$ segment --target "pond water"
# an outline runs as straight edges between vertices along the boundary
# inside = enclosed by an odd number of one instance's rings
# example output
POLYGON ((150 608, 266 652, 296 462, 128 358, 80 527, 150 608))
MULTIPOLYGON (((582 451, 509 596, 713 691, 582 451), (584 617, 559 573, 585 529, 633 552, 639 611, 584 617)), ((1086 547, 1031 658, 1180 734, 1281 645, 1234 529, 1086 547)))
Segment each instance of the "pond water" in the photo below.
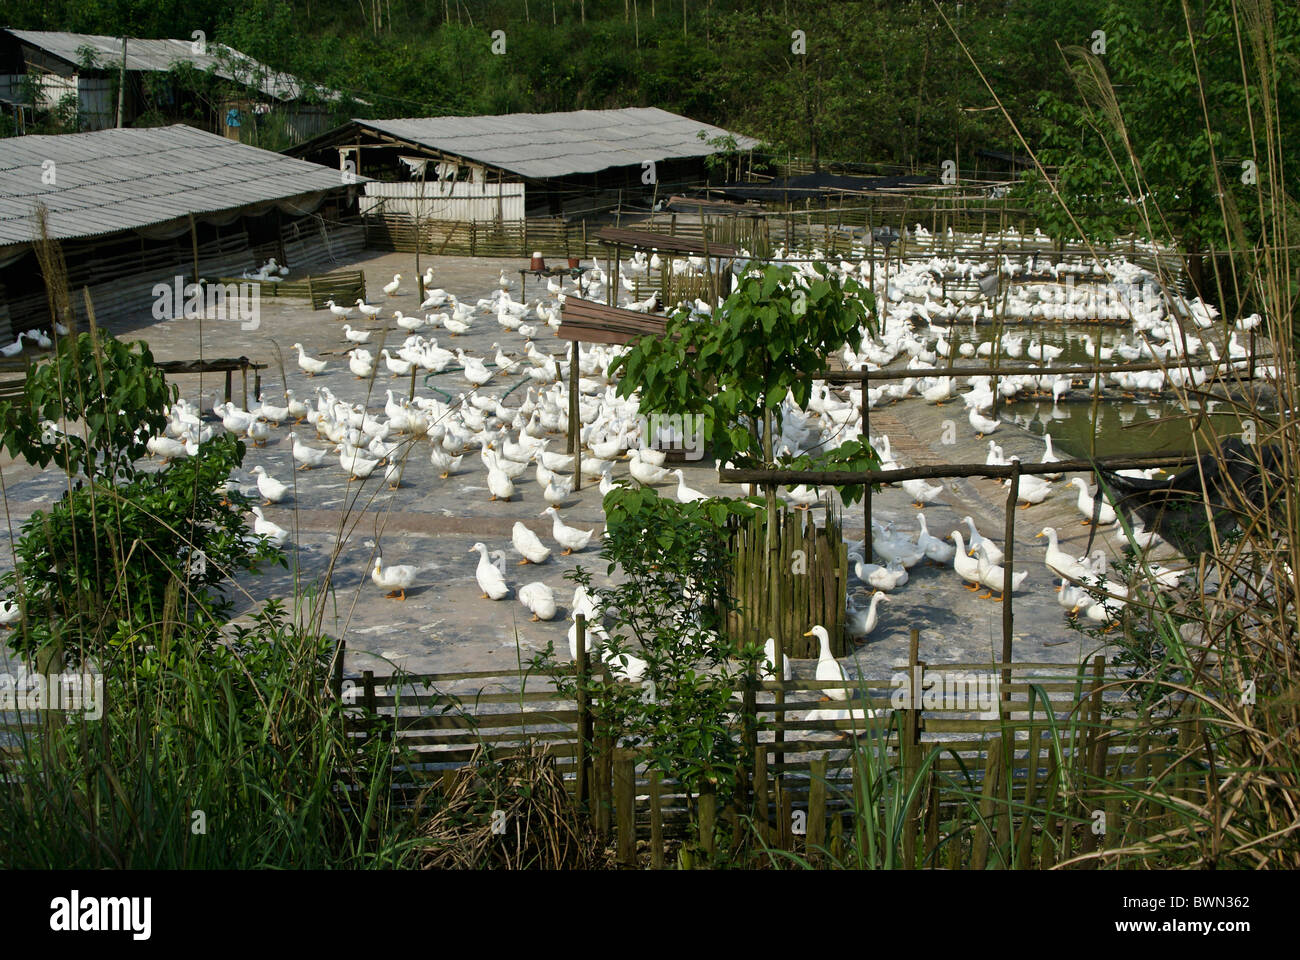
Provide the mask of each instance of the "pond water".
MULTIPOLYGON (((1098 455, 1149 455, 1190 453, 1194 450, 1191 414, 1199 413, 1200 403, 1193 398, 1190 410, 1169 390, 1159 399, 1128 399, 1117 394, 1112 386, 1096 406, 1096 451, 1098 455)), ((1064 454, 1087 457, 1092 451, 1094 407, 1089 388, 1077 385, 1055 405, 1052 400, 1021 397, 1001 405, 999 415, 1039 436, 1050 432, 1055 446, 1064 454)), ((1096 359, 1085 343, 1084 336, 1099 337, 1103 346, 1112 346, 1131 331, 1128 326, 1032 322, 1006 325, 1005 334, 1061 348, 1064 352, 1050 365, 1091 364, 1096 359)), ((1201 435, 1221 436, 1242 431, 1240 416, 1226 403, 1210 399, 1201 435)), ((992 326, 953 325, 949 340, 976 344, 993 339, 992 326)), ((1003 358, 1002 364, 1021 366, 1039 363, 1022 355, 1015 359, 1003 358)), ((958 364, 975 366, 989 361, 958 358, 958 364)), ((1204 351, 1197 357, 1208 364, 1204 351)), ((1120 359, 1102 362, 1119 365, 1120 359)), ((968 389, 963 378, 961 388, 968 389)), ((1266 352, 1261 343, 1259 353, 1266 352)))

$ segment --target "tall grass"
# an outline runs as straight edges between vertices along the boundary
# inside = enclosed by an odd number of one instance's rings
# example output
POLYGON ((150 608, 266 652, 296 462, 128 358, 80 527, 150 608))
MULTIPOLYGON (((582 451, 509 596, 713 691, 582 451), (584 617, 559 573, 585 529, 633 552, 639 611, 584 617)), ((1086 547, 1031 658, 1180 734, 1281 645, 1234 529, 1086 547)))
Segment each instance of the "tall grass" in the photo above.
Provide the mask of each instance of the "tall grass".
POLYGON ((332 696, 328 682, 329 646, 287 623, 283 610, 273 603, 227 647, 211 649, 180 629, 171 641, 171 656, 162 668, 117 669, 105 674, 105 710, 99 721, 77 717, 44 723, 37 732, 13 733, 18 747, 7 763, 0 798, 0 859, 10 868, 271 868, 393 867, 407 863, 410 849, 388 797, 391 756, 377 741, 360 753, 345 731, 342 701, 332 696))

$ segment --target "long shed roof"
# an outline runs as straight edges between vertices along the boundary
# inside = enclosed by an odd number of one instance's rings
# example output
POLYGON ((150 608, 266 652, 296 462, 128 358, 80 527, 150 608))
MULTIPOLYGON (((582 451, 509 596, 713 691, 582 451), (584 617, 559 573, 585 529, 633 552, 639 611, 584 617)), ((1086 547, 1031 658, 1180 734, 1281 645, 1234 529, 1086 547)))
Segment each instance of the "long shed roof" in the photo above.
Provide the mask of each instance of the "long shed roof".
MULTIPOLYGON (((281 100, 299 99, 307 89, 326 100, 338 100, 341 95, 336 91, 303 83, 291 75, 279 72, 223 44, 206 43, 198 53, 192 40, 127 38, 126 70, 131 71, 166 71, 178 64, 186 63, 201 71, 211 71, 222 78, 253 86, 268 96, 281 100)), ((38 31, 7 29, 18 40, 74 66, 82 66, 84 50, 92 51, 95 66, 102 68, 120 67, 122 59, 122 41, 120 37, 52 31, 38 31)))
POLYGON ((250 146, 182 124, 155 128, 126 128, 65 135, 37 135, 0 139, 0 246, 33 241, 35 234, 36 203, 46 206, 49 234, 54 239, 85 237, 159 224, 191 214, 208 214, 346 188, 337 170, 250 146))
POLYGON ((358 127, 528 178, 541 179, 596 172, 615 167, 640 166, 643 162, 707 156, 721 151, 705 140, 732 135, 739 149, 751 149, 758 141, 657 108, 624 108, 547 113, 520 113, 490 116, 451 116, 381 120, 357 119, 351 122, 358 127))

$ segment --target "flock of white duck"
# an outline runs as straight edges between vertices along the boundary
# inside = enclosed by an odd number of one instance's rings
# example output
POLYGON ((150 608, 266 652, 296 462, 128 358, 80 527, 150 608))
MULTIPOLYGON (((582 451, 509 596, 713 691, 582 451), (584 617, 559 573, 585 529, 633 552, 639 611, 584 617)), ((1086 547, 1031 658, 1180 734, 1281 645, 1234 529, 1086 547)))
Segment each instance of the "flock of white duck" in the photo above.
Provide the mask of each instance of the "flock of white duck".
MULTIPOLYGON (((568 430, 568 359, 539 349, 533 340, 543 325, 558 327, 561 302, 578 289, 552 277, 540 298, 514 301, 504 271, 493 295, 470 303, 434 285, 432 270, 424 278, 426 296, 412 316, 395 310, 390 320, 405 335, 399 346, 370 351, 383 308, 358 301, 351 307, 327 304, 340 325, 352 377, 377 382, 418 372, 456 374, 465 387, 456 395, 405 397, 385 388, 382 409, 345 401, 323 384, 308 396, 290 388, 246 411, 228 402, 211 407, 222 428, 262 446, 278 427, 293 422, 286 438, 298 470, 339 468, 351 482, 377 477, 398 490, 408 461, 424 455, 440 479, 464 473, 478 457, 490 500, 541 499, 551 520, 550 538, 566 554, 586 549, 594 532, 566 524, 558 510, 571 498, 575 466, 605 494, 617 484, 671 484, 682 502, 707 497, 686 484, 682 470, 668 470, 653 438, 642 436, 636 399, 619 398, 606 371, 622 348, 595 345, 579 351, 579 457, 547 449, 568 430), (490 353, 476 357, 448 341, 494 323, 501 329, 490 353), (521 403, 506 406, 507 393, 526 385, 521 403), (615 481, 615 467, 625 460, 628 474, 615 481), (508 350, 511 334, 523 341, 508 350)), ((973 336, 990 309, 988 296, 945 296, 999 272, 1009 281, 1004 312, 1006 319, 1066 319, 1111 315, 1129 320, 1132 340, 1087 349, 1104 359, 1219 360, 1215 345, 1188 332, 1215 324, 1216 310, 1197 301, 1171 313, 1151 274, 1125 261, 1063 262, 1042 269, 1021 259, 935 258, 884 267, 865 257, 828 263, 840 276, 875 282, 879 330, 841 358, 849 369, 884 367, 906 356, 911 377, 867 389, 867 407, 916 395, 935 405, 961 398, 977 437, 998 431, 989 377, 967 377, 965 392, 954 378, 930 378, 923 372, 954 355, 1054 361, 1062 349, 1023 335, 1004 334, 997 344, 973 336), (1056 287, 1062 277, 1104 277, 1092 285, 1056 287), (970 321, 972 336, 957 344, 961 323, 970 321), (1035 279, 1046 270, 1054 274, 1051 285, 1035 279)), ((863 541, 850 546, 853 572, 871 594, 862 606, 849 597, 847 633, 860 640, 878 627, 881 603, 908 583, 908 571, 923 561, 948 567, 984 599, 1006 588, 1002 548, 979 533, 971 516, 944 537, 934 535, 919 511, 915 538, 895 529, 896 520, 873 524, 870 551, 863 541)), ((806 409, 787 394, 773 445, 778 454, 794 456, 831 447, 862 435, 862 395, 857 388, 840 393, 818 381, 806 409)), ((1045 566, 1058 587, 1062 607, 1100 623, 1110 623, 1127 599, 1122 585, 1108 576, 1103 553, 1080 559, 1061 549, 1056 531, 1047 526, 1045 566)), ((193 404, 179 401, 163 434, 149 439, 149 451, 165 459, 192 455, 216 428, 193 404)), ((483 598, 501 601, 510 595, 508 553, 479 541, 476 580, 483 598)), ((619 265, 617 284, 623 307, 645 311, 658 307, 655 295, 636 300, 639 279, 667 266, 658 255, 638 255, 619 265)), ((996 387, 1005 399, 1036 392, 1058 401, 1077 385, 1068 375, 1002 376, 996 387)), ((1153 392, 1207 375, 1190 364, 1165 373, 1110 376, 1120 390, 1153 392)), ((377 553, 370 577, 389 596, 404 599, 423 571, 414 565, 386 565, 377 553)), ((553 552, 539 534, 517 521, 509 543, 520 565, 544 565, 553 552)), ((536 621, 557 616, 554 590, 538 579, 513 590, 536 621)), ((1113 504, 1095 502, 1086 480, 1074 477, 1081 523, 1116 524, 1113 504)), ((293 486, 257 466, 252 472, 264 506, 285 502, 293 486)), ((295 343, 297 367, 308 381, 341 362, 295 343)), ((1055 494, 1057 477, 1021 477, 1020 494, 1027 507, 1055 494)), ((569 614, 587 613, 600 646, 599 597, 578 588, 569 614)), ((804 509, 827 503, 835 492, 797 487, 787 491, 786 501, 804 509)), ((908 480, 902 486, 920 509, 939 500, 944 486, 908 480)), ((611 279, 596 265, 584 277, 582 295, 603 301, 611 279)), ((266 518, 255 508, 254 534, 283 545, 290 533, 266 518)), ((796 263, 796 283, 808 283, 821 256, 816 250, 796 263)), ((1236 337, 1259 320, 1250 317, 1230 333, 1229 360, 1245 355, 1236 337)), ((886 435, 871 438, 887 469, 898 465, 886 435)), ((703 271, 703 258, 683 258, 671 264, 677 274, 703 271)), ((640 661, 625 653, 616 667, 635 680, 640 661)), ((1043 463, 1058 461, 1050 435, 1044 437, 1043 463)), ((1008 462, 997 443, 989 441, 989 463, 1008 462)), ((384 289, 387 298, 402 296, 399 274, 384 289)), ((1022 590, 1028 571, 1011 575, 1010 590, 1022 590)), ((711 314, 717 305, 695 300, 692 311, 711 314)), ((1165 584, 1176 584, 1177 572, 1161 569, 1165 584)), ((728 266, 738 273, 751 268, 742 258, 728 266)), ((1138 527, 1135 532, 1150 547, 1156 539, 1138 527)), ((576 633, 570 627, 570 651, 576 655, 576 633)))

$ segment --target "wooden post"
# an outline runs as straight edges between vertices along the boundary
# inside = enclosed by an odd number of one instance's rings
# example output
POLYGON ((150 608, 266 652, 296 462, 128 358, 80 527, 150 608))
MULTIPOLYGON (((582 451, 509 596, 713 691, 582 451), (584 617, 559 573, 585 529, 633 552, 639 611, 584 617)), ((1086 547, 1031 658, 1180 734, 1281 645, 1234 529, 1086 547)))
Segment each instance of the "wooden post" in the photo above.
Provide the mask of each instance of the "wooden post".
POLYGON ((1002 737, 991 738, 988 744, 983 784, 979 806, 980 822, 973 825, 971 870, 983 871, 987 864, 991 835, 994 828, 994 813, 1002 766, 1002 737))
MULTIPOLYGON (((908 792, 919 775, 920 759, 920 712, 915 706, 918 690, 912 685, 910 691, 912 695, 902 717, 902 735, 900 741, 900 748, 903 771, 902 789, 908 792)), ((903 864, 905 869, 915 868, 917 829, 917 802, 915 799, 903 812, 903 864)), ((909 685, 917 684, 918 678, 923 678, 926 665, 919 658, 919 629, 912 628, 909 639, 909 685)))
MULTIPOLYGON (((792 849, 792 798, 779 771, 773 777, 775 796, 775 811, 776 821, 772 833, 772 844, 781 849, 788 850, 792 849)), ((778 754, 775 762, 782 762, 783 754, 778 754)))
POLYGON ((408 395, 408 403, 413 401, 416 389, 416 375, 419 368, 413 364, 411 369, 409 390, 408 395))
POLYGON ((619 865, 636 867, 635 802, 635 756, 633 751, 621 748, 614 751, 613 767, 614 799, 617 821, 617 854, 619 865))
POLYGON ((1003 666, 1001 677, 1002 694, 1001 699, 1005 704, 1010 698, 1010 672, 1009 665, 1012 661, 1013 631, 1013 604, 1012 593, 1015 527, 1021 464, 1019 459, 1013 459, 1006 510, 1004 536, 1004 560, 1002 639, 1001 659, 1003 666))
POLYGON ((373 670, 365 670, 363 674, 363 699, 366 714, 365 721, 368 739, 373 735, 377 711, 374 678, 373 670))
POLYGON ((714 838, 714 829, 716 817, 716 795, 711 784, 701 788, 701 792, 698 797, 699 825, 699 836, 701 848, 708 857, 712 857, 715 849, 714 838))
POLYGON ((815 863, 822 858, 825 843, 826 819, 826 792, 827 758, 823 751, 811 760, 807 813, 805 855, 810 862, 815 863))
POLYGON ((581 806, 590 800, 589 745, 592 739, 592 721, 589 694, 587 688, 589 676, 586 646, 586 614, 578 613, 575 618, 576 650, 575 668, 578 721, 576 752, 575 800, 581 806))
POLYGON ((964 802, 958 802, 953 809, 953 818, 950 826, 947 855, 948 866, 949 870, 958 870, 963 868, 962 855, 962 842, 959 837, 966 805, 964 802))
MULTIPOLYGON (((600 791, 600 799, 597 804, 596 828, 598 836, 607 838, 611 830, 611 821, 613 746, 612 732, 609 728, 607 718, 603 717, 597 740, 596 773, 595 779, 600 791)), ((608 671, 604 670, 602 675, 605 682, 609 681, 608 671)))
POLYGON ((651 868, 658 870, 664 868, 664 846, 661 795, 661 776, 658 770, 652 768, 649 772, 649 792, 651 812, 651 868))
POLYGON ((763 842, 770 844, 772 840, 769 810, 768 761, 768 753, 766 744, 758 744, 755 750, 754 755, 753 796, 757 829, 763 842))

